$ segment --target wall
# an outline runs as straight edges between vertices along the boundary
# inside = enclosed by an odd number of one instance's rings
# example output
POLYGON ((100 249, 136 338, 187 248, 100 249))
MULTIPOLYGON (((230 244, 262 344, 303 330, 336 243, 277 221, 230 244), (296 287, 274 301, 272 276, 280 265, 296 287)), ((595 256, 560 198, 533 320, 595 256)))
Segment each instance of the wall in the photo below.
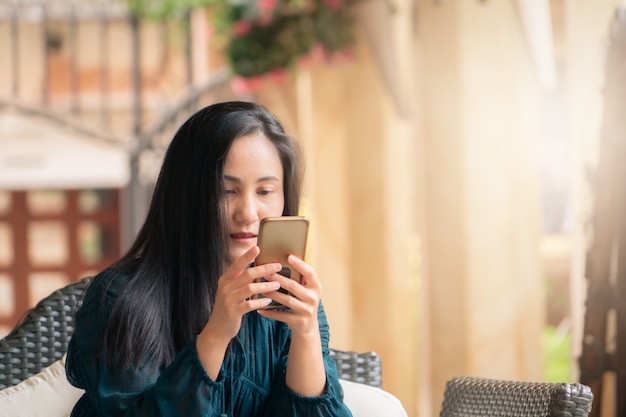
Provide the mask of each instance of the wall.
POLYGON ((423 105, 425 124, 426 157, 420 161, 427 166, 426 194, 431 312, 431 349, 433 408, 441 403, 445 381, 453 375, 473 375, 498 378, 539 380, 542 376, 541 331, 544 319, 543 285, 538 254, 541 222, 539 199, 537 120, 537 83, 514 2, 440 2, 422 1, 419 16, 425 89, 423 105))

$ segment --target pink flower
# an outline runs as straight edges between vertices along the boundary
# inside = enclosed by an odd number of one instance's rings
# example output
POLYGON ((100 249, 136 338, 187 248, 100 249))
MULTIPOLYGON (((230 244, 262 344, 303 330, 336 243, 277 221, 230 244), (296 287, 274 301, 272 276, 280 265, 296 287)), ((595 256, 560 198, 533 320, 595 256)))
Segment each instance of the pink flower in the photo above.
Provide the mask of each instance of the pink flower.
POLYGON ((343 1, 341 0, 323 0, 326 5, 330 8, 334 10, 338 10, 342 7, 343 1))
POLYGON ((233 25, 233 29, 236 36, 244 36, 249 33, 252 27, 252 23, 250 21, 246 20, 237 20, 233 25))
POLYGON ((247 78, 242 76, 235 76, 231 82, 231 87, 234 93, 241 96, 250 94, 255 92, 262 88, 265 81, 264 76, 256 76, 247 78))
POLYGON ((263 77, 264 76, 255 76, 248 79, 250 91, 253 92, 257 91, 262 88, 263 85, 265 81, 263 77))
POLYGON ((287 79, 287 72, 285 69, 281 68, 277 68, 277 69, 272 70, 269 75, 272 80, 276 83, 279 84, 283 84, 287 79))
POLYGON ((354 58, 352 50, 346 48, 335 52, 333 59, 336 62, 341 64, 343 63, 347 63, 352 62, 354 58))
POLYGON ((298 68, 305 70, 311 68, 313 64, 317 61, 323 60, 326 55, 324 47, 320 44, 316 44, 305 54, 298 58, 297 63, 298 68))
POLYGON ((278 2, 277 0, 258 0, 258 4, 259 10, 266 11, 270 11, 274 10, 278 2))
POLYGON ((310 52, 310 56, 315 60, 324 60, 328 58, 329 54, 328 50, 321 44, 317 42, 312 48, 310 52))
POLYGON ((238 76, 232 79, 231 83, 231 87, 235 94, 239 96, 244 96, 250 93, 250 88, 248 79, 238 76))
POLYGON ((303 69, 301 70, 306 70, 311 68, 313 59, 312 58, 311 54, 301 56, 298 60, 297 63, 298 68, 303 69))

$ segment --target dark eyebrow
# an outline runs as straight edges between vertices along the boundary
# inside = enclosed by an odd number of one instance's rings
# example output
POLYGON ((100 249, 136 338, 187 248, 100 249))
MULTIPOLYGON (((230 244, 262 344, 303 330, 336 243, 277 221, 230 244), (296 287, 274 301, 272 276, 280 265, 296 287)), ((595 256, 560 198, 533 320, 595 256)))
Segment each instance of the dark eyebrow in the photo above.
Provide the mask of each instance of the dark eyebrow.
MULTIPOLYGON (((271 176, 267 176, 259 178, 256 182, 259 183, 267 181, 281 181, 277 177, 270 175, 271 176)), ((242 182, 240 181, 242 180, 237 177, 236 177, 228 175, 224 175, 224 180, 233 182, 238 183, 242 182)))

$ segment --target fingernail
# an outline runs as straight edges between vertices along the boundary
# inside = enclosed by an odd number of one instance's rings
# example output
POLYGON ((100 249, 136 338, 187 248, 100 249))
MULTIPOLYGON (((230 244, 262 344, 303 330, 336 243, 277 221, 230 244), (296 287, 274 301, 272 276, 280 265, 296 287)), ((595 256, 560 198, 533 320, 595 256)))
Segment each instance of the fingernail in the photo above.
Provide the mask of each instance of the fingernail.
POLYGON ((278 282, 273 282, 272 285, 272 287, 276 289, 280 288, 280 283, 278 282))

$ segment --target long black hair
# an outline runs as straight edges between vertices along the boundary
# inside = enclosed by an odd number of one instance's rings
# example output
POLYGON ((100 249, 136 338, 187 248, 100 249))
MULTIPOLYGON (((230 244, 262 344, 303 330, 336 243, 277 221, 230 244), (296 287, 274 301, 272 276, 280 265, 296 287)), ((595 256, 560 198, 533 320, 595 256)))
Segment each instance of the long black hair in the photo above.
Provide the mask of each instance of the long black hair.
POLYGON ((298 213, 302 184, 303 164, 299 145, 292 137, 286 134, 279 121, 265 108, 257 104, 246 102, 226 102, 211 105, 198 111, 183 124, 172 139, 163 161, 146 219, 132 246, 112 269, 128 277, 128 281, 121 291, 112 308, 105 332, 102 350, 109 363, 125 366, 147 361, 157 366, 167 365, 188 341, 202 330, 210 315, 217 291, 217 281, 224 271, 227 248, 225 212, 223 201, 223 166, 230 147, 237 138, 260 132, 276 146, 282 163, 284 183, 284 215, 294 215, 298 213))

